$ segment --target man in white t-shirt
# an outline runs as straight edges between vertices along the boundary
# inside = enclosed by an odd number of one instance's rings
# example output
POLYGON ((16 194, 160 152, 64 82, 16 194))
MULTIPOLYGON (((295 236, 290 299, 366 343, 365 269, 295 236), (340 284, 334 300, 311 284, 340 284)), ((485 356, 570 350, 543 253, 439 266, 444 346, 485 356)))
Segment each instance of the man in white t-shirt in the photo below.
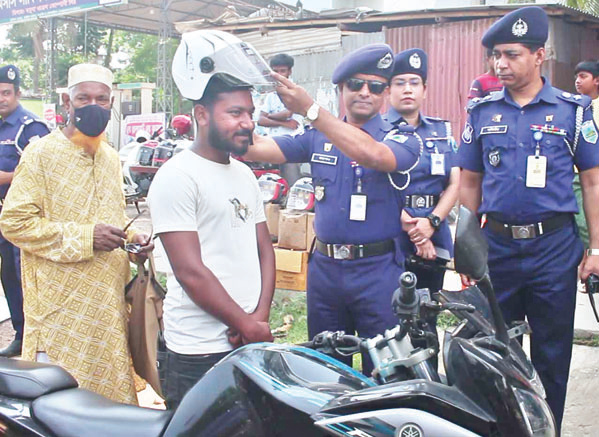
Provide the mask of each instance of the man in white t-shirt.
POLYGON ((254 126, 252 119, 254 108, 250 92, 251 86, 231 76, 221 73, 212 76, 199 100, 194 101, 194 116, 199 132, 190 150, 185 150, 168 161, 156 175, 148 196, 154 232, 160 237, 171 267, 167 281, 168 291, 164 305, 166 352, 164 391, 168 408, 176 408, 184 395, 210 368, 234 348, 248 343, 273 340, 268 322, 275 281, 274 253, 266 224, 261 194, 255 177, 247 165, 230 158, 230 152, 240 156, 247 152, 254 126))

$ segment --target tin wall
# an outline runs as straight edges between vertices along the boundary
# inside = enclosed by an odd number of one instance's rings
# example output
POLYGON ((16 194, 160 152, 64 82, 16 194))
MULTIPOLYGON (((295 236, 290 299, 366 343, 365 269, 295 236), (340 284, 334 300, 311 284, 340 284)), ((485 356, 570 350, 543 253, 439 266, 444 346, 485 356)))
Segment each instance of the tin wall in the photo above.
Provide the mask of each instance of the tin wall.
POLYGON ((466 118, 465 109, 468 92, 472 79, 486 71, 484 63, 484 49, 480 43, 483 32, 493 23, 494 19, 482 19, 459 22, 443 23, 431 25, 424 25, 387 29, 385 33, 387 42, 397 52, 413 47, 420 47, 428 53, 428 64, 427 95, 424 106, 423 111, 427 115, 440 117, 451 121, 455 136, 458 137, 466 118))
MULTIPOLYGON (((423 112, 428 115, 441 117, 450 120, 456 137, 461 131, 466 119, 465 107, 467 102, 467 94, 472 80, 485 71, 484 58, 484 49, 480 43, 483 34, 496 18, 483 19, 386 29, 385 34, 387 43, 397 52, 412 47, 419 47, 427 51, 429 63, 427 94, 423 112)), ((543 66, 543 74, 557 87, 574 93, 574 69, 576 64, 582 60, 592 58, 599 59, 599 30, 586 28, 580 24, 565 21, 562 17, 551 17, 549 39, 546 45, 547 59, 543 66)))

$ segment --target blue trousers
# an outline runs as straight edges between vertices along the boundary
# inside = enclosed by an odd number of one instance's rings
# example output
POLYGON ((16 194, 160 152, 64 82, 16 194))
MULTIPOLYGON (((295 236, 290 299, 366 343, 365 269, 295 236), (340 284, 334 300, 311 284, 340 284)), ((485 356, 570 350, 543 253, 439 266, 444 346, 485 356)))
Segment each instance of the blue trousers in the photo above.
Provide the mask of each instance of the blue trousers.
POLYGON ((20 340, 23 338, 24 321, 23 306, 23 296, 21 284, 20 257, 20 249, 16 247, 0 236, 0 256, 1 260, 0 277, 9 308, 13 328, 16 332, 15 339, 20 340))
MULTIPOLYGON (((308 266, 307 291, 308 323, 309 339, 324 330, 335 331, 342 330, 349 334, 357 334, 362 337, 372 337, 397 325, 399 319, 392 313, 391 301, 393 293, 398 286, 399 275, 403 272, 403 263, 397 261, 396 254, 392 253, 356 260, 334 260, 316 251, 312 256, 308 266)), ((370 357, 363 355, 363 373, 369 376, 373 367, 370 357)), ((351 366, 351 357, 335 357, 351 366)))
POLYGON ((583 247, 573 224, 533 239, 517 240, 485 230, 489 244, 489 266, 491 278, 499 304, 507 323, 516 320, 522 320, 526 317, 532 329, 531 340, 531 359, 545 387, 548 403, 560 428, 563 415, 572 350, 575 305, 577 288, 577 267, 582 259, 583 247))

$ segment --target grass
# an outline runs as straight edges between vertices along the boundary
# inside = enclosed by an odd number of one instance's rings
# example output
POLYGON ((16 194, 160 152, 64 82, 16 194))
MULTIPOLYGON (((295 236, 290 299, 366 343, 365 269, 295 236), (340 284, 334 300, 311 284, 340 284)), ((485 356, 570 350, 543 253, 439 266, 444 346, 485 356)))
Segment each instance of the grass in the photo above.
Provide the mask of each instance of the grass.
POLYGON ((285 336, 276 338, 275 343, 300 343, 308 341, 307 326, 306 303, 306 293, 280 289, 276 289, 271 308, 270 321, 270 325, 273 330, 285 326, 284 316, 292 315, 293 319, 290 327, 285 336))

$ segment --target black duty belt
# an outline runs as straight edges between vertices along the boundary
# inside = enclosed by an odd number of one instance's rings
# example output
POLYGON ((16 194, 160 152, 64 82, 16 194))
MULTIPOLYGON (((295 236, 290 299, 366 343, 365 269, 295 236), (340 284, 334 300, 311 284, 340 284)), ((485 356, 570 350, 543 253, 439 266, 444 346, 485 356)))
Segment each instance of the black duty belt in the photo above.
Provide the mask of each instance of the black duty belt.
POLYGON ((334 259, 347 260, 359 259, 386 254, 395 250, 395 246, 393 240, 388 240, 379 242, 355 245, 353 244, 328 244, 316 239, 315 242, 315 249, 324 255, 334 259))
POLYGON ((436 206, 439 200, 439 195, 420 195, 414 194, 412 195, 406 195, 405 200, 405 206, 411 208, 428 208, 436 206))
POLYGON ((487 225, 491 231, 515 239, 530 239, 535 238, 552 231, 566 226, 567 225, 572 223, 572 214, 567 213, 557 215, 546 220, 529 224, 519 225, 511 225, 497 220, 487 215, 487 225))

